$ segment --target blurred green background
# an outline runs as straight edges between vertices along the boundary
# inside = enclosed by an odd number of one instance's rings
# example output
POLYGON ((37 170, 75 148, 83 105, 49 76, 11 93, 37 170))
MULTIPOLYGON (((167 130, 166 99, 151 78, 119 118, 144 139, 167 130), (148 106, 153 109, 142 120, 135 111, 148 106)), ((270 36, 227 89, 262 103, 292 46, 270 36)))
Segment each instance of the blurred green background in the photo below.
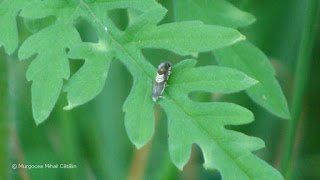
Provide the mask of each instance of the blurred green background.
MULTIPOLYGON (((168 154, 167 137, 167 122, 165 114, 158 105, 155 109, 156 124, 155 133, 151 142, 138 151, 129 140, 125 131, 122 106, 129 93, 132 83, 132 77, 121 63, 115 59, 112 63, 105 87, 100 95, 90 102, 70 111, 61 110, 67 104, 65 94, 61 96, 49 119, 37 127, 32 117, 30 84, 25 77, 26 70, 31 60, 19 62, 16 53, 8 56, 1 47, 0 52, 0 172, 0 179, 80 179, 222 179, 217 171, 208 171, 203 168, 203 159, 201 151, 197 146, 193 147, 191 158, 183 171, 179 171, 172 163, 168 154), (68 169, 12 169, 12 164, 74 164, 78 168, 68 169)), ((288 168, 281 172, 288 179, 320 179, 320 146, 319 142, 320 114, 320 50, 320 32, 319 24, 310 23, 315 29, 306 32, 308 18, 307 8, 311 1, 305 0, 229 0, 237 7, 254 15, 257 19, 255 23, 240 30, 249 40, 267 54, 277 73, 278 79, 290 106, 295 108, 296 120, 289 121, 278 118, 251 101, 244 92, 220 96, 206 93, 191 93, 191 98, 196 101, 220 101, 233 102, 247 108, 253 112, 256 120, 252 124, 235 127, 229 127, 249 135, 258 137, 264 140, 267 147, 254 153, 280 171, 284 151, 292 152, 288 168), (299 57, 304 46, 307 49, 303 57, 299 57), (288 150, 290 146, 289 139, 293 140, 293 147, 288 150)), ((175 64, 185 58, 164 50, 146 49, 143 52, 146 58, 156 67, 161 60, 169 61, 175 64)), ((80 20, 75 24, 84 41, 96 41, 92 28, 87 23, 80 20)), ((128 13, 135 13, 122 10, 109 12, 114 21, 121 29, 125 29, 128 24, 128 13)), ((211 52, 196 55, 198 66, 216 64, 211 52)), ((174 22, 172 0, 159 0, 159 2, 169 10, 162 23, 174 22)), ((32 34, 26 27, 22 19, 18 17, 20 38, 21 42, 32 34)), ((77 71, 84 61, 70 60, 72 72, 77 71)), ((319 16, 313 16, 311 22, 319 22, 319 16)), ((318 10, 320 7, 310 7, 318 10)))

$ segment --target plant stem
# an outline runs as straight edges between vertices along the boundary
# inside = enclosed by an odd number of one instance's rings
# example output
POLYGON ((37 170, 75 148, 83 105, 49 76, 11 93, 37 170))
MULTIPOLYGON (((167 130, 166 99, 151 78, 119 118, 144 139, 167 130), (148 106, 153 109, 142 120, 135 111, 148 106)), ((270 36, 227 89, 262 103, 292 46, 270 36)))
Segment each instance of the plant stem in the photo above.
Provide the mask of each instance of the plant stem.
POLYGON ((302 110, 304 100, 306 92, 306 87, 308 83, 310 66, 312 58, 312 53, 316 31, 316 25, 319 21, 319 4, 318 0, 307 0, 305 21, 304 23, 304 27, 302 31, 302 35, 297 59, 294 82, 293 93, 291 105, 291 114, 292 118, 288 126, 285 139, 283 153, 282 151, 281 171, 284 176, 289 179, 290 174, 291 170, 292 156, 298 122, 300 118, 302 110))

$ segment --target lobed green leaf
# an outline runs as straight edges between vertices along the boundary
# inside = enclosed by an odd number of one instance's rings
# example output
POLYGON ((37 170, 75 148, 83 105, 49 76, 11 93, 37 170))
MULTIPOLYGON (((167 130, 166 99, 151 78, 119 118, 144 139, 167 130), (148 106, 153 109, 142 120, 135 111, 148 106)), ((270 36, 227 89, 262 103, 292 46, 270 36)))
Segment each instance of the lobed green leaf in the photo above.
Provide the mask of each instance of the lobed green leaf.
MULTIPOLYGON (((247 90, 248 94, 254 101, 274 114, 285 119, 289 119, 290 115, 286 100, 279 84, 275 78, 275 73, 266 56, 262 51, 252 45, 248 42, 241 42, 231 47, 222 48, 214 52, 220 65, 236 69, 246 73, 260 82, 259 84, 247 90)), ((196 20, 200 20, 208 24, 219 25, 236 28, 243 27, 248 25, 255 21, 255 19, 251 14, 241 11, 228 2, 223 0, 215 0, 209 1, 201 0, 197 1, 187 0, 188 1, 178 0, 174 4, 176 21, 196 20)))
MULTIPOLYGON (((233 29, 211 25, 205 25, 199 22, 185 22, 157 25, 164 16, 166 10, 153 0, 46 0, 32 3, 22 9, 21 16, 31 20, 52 17, 56 20, 50 25, 38 31, 38 24, 29 24, 29 29, 37 29, 34 34, 23 43, 19 51, 19 58, 24 59, 35 56, 27 71, 27 79, 32 82, 32 98, 33 114, 37 124, 43 122, 50 114, 61 92, 63 85, 63 79, 69 79, 70 73, 68 59, 84 59, 86 63, 67 81, 63 89, 67 94, 69 104, 64 109, 70 109, 85 103, 97 96, 101 91, 107 76, 111 60, 118 59, 125 65, 133 77, 133 87, 124 105, 126 130, 131 141, 139 148, 146 144, 152 136, 154 131, 154 119, 153 108, 155 104, 151 99, 152 87, 156 73, 156 69, 144 57, 141 52, 141 48, 155 48, 166 49, 182 55, 213 50, 230 45, 244 39, 244 35, 233 29), (142 15, 133 21, 125 31, 119 30, 108 15, 108 10, 130 8, 141 11, 142 15), (95 30, 99 38, 99 43, 82 43, 79 35, 74 26, 74 22, 80 18, 85 19, 95 30)), ((177 167, 182 169, 189 159, 192 144, 198 144, 203 152, 205 160, 204 166, 209 169, 218 169, 225 179, 282 179, 281 175, 269 165, 250 153, 261 148, 265 145, 261 140, 233 131, 225 129, 225 125, 238 125, 253 122, 253 116, 251 112, 244 108, 231 103, 197 103, 190 100, 187 95, 192 91, 200 91, 229 93, 244 90, 253 86, 257 82, 242 72, 222 67, 209 66, 194 68, 195 60, 185 60, 175 66, 164 94, 165 99, 159 100, 159 104, 164 108, 169 120, 169 149, 172 160, 177 167)))
POLYGON ((65 85, 63 91, 67 93, 67 98, 69 102, 68 106, 64 107, 65 110, 69 110, 77 106, 85 103, 89 101, 99 94, 102 90, 104 86, 108 73, 111 61, 114 55, 103 44, 84 43, 74 47, 69 53, 69 58, 76 59, 84 59, 86 60, 84 64, 72 77, 65 85), (81 91, 78 90, 81 89, 81 91))
MULTIPOLYGON (((258 82, 243 74, 238 72, 231 69, 215 66, 204 66, 206 67, 190 68, 183 68, 183 70, 177 70, 178 76, 173 75, 170 79, 170 86, 174 86, 175 89, 178 89, 184 93, 187 93, 193 91, 221 92, 230 93, 240 91, 249 87, 258 82)), ((183 63, 195 64, 195 60, 185 60, 188 61, 183 63)))
POLYGON ((154 103, 151 98, 152 90, 152 82, 150 78, 145 77, 143 78, 135 79, 134 84, 130 93, 123 107, 125 114, 125 126, 130 139, 134 144, 138 148, 140 148, 146 144, 151 138, 154 132, 154 108, 153 110, 154 103))
POLYGON ((263 161, 254 156, 251 152, 264 147, 263 141, 259 139, 247 136, 241 133, 225 129, 224 126, 229 125, 238 125, 248 123, 253 121, 253 114, 246 109, 235 104, 218 102, 212 103, 200 103, 191 101, 188 97, 188 93, 195 90, 199 90, 213 92, 233 92, 245 89, 257 83, 246 75, 238 71, 226 68, 210 66, 195 68, 191 66, 195 64, 194 60, 186 60, 176 67, 173 72, 172 77, 168 83, 169 87, 166 89, 165 100, 160 100, 160 104, 164 109, 168 116, 169 148, 170 155, 172 160, 177 167, 182 170, 184 165, 187 163, 190 157, 192 144, 196 144, 200 146, 204 155, 205 162, 204 167, 208 169, 218 169, 224 179, 283 179, 280 173, 263 161), (181 84, 185 82, 187 85, 181 84))
POLYGON ((27 81, 33 81, 31 89, 32 95, 32 106, 34 119, 38 125, 48 117, 56 103, 63 85, 63 79, 68 79, 70 75, 68 57, 66 54, 66 48, 70 48, 81 41, 80 37, 74 27, 70 26, 66 26, 63 24, 57 24, 49 27, 32 36, 25 41, 21 47, 18 54, 20 59, 25 59, 30 57, 35 54, 38 54, 30 65, 27 72, 27 81), (54 40, 54 46, 52 41, 48 41, 47 39, 54 40))
POLYGON ((259 81, 259 83, 252 87, 247 90, 248 95, 256 102, 267 109, 272 113, 286 119, 290 119, 290 115, 285 97, 278 82, 275 77, 275 72, 267 57, 263 52, 247 41, 243 41, 229 47, 221 49, 215 51, 215 56, 219 64, 223 66, 239 70, 245 73, 251 77, 259 81))
POLYGON ((154 27, 146 28, 138 33, 134 38, 133 41, 138 43, 139 46, 143 48, 145 47, 154 48, 167 49, 181 55, 187 55, 193 52, 202 52, 227 46, 241 40, 245 40, 245 36, 242 35, 236 30, 219 26, 205 25, 200 22, 183 22, 179 23, 172 23, 154 27))

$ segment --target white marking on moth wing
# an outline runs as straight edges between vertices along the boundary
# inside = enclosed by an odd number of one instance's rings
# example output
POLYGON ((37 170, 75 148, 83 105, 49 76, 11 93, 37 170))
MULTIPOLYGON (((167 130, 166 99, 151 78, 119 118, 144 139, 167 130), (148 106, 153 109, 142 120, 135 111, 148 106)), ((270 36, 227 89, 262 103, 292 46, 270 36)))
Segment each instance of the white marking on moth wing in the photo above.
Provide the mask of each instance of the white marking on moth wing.
POLYGON ((152 99, 155 103, 157 101, 158 97, 152 97, 152 99))
POLYGON ((103 29, 106 31, 108 31, 108 28, 106 27, 103 29))
POLYGON ((166 83, 164 83, 163 87, 160 94, 162 95, 166 86, 166 83))
POLYGON ((160 83, 164 81, 164 74, 160 75, 158 73, 155 80, 157 83, 160 83))

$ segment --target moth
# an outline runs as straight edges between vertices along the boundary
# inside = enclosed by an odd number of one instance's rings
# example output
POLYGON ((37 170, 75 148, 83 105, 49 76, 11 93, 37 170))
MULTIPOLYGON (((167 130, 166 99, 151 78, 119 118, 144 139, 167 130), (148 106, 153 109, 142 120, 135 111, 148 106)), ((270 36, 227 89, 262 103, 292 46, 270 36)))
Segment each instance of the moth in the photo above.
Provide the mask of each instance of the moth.
POLYGON ((162 95, 166 86, 166 83, 169 78, 171 71, 170 73, 171 67, 171 63, 168 62, 164 63, 165 62, 161 63, 160 64, 158 67, 157 75, 156 75, 154 84, 153 85, 152 98, 155 103, 159 97, 163 97, 160 95, 162 95))

